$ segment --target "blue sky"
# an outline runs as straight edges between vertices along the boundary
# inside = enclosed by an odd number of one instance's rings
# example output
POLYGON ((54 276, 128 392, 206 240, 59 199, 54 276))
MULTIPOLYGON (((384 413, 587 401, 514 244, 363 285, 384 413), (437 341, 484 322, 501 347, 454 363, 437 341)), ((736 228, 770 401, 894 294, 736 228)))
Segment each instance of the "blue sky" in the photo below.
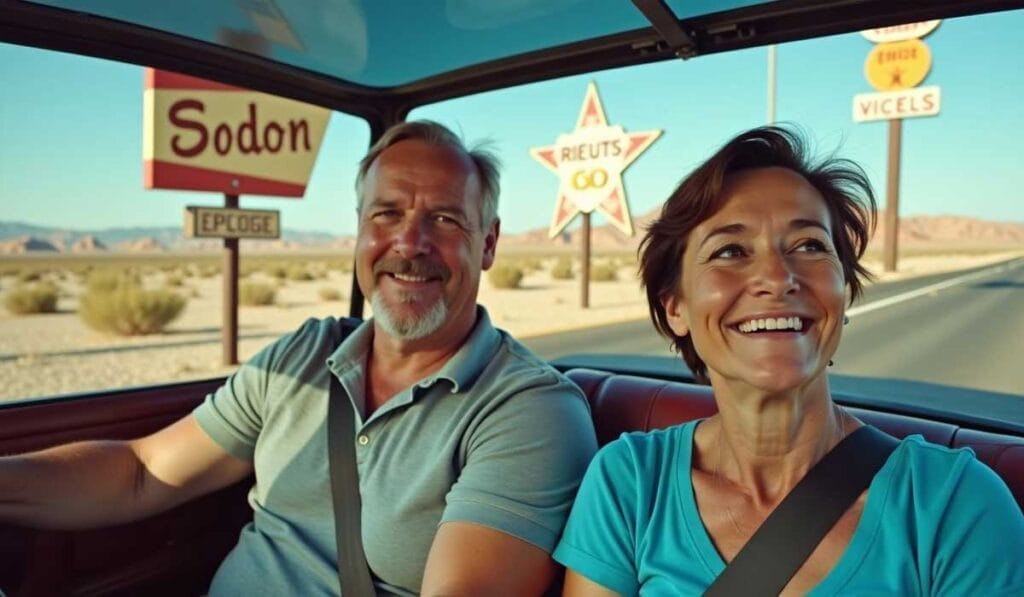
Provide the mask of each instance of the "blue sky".
MULTIPOLYGON (((663 136, 625 172, 625 182, 632 213, 637 216, 658 206, 682 177, 735 133, 765 123, 767 50, 762 48, 567 78, 454 100, 418 109, 411 116, 437 119, 471 140, 490 138, 504 162, 500 213, 506 233, 548 226, 559 180, 529 156, 529 147, 553 144, 558 135, 572 130, 588 81, 596 81, 609 122, 631 131, 663 128, 663 136)), ((143 190, 141 160, 142 68, 0 43, 0 220, 79 229, 131 226, 179 226, 185 205, 220 205, 223 199, 217 194, 143 190)), ((1019 136, 1024 130, 1024 36, 1024 11, 1017 11, 946 21, 924 41, 932 51, 932 70, 923 84, 942 87, 940 116, 904 120, 900 214, 952 214, 1007 221, 1024 221, 1024 153, 1019 136)), ((850 116, 853 95, 872 91, 863 74, 863 61, 874 45, 857 33, 779 46, 777 54, 777 120, 803 126, 819 150, 855 159, 867 170, 883 203, 887 128, 885 122, 855 124, 850 116)), ((331 120, 304 199, 241 197, 242 207, 280 209, 284 228, 354 233, 353 171, 368 142, 368 128, 356 118, 336 113, 331 120)))

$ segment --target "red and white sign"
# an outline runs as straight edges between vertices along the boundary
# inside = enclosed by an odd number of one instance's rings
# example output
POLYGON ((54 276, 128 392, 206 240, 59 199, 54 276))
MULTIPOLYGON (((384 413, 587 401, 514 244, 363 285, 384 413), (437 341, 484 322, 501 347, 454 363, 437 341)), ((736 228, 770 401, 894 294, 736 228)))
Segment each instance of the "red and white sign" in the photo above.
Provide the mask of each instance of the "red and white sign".
POLYGON ((652 130, 627 134, 621 126, 609 126, 595 84, 590 82, 573 133, 559 135, 555 144, 530 149, 531 155, 561 179, 556 206, 549 230, 549 237, 555 238, 578 213, 590 213, 596 209, 607 217, 612 224, 629 236, 634 233, 622 178, 623 171, 660 136, 662 130, 652 130))
POLYGON ((145 188, 158 188, 212 191, 230 194, 251 194, 302 197, 331 114, 328 109, 167 71, 145 69, 143 151, 145 188))
POLYGON ((913 39, 918 39, 926 36, 937 28, 942 20, 930 20, 932 21, 916 22, 865 30, 860 33, 867 39, 875 43, 883 43, 908 40, 913 39))
POLYGON ((939 86, 930 86, 894 91, 859 94, 854 96, 853 105, 853 118, 855 122, 861 122, 931 116, 938 114, 940 110, 941 93, 939 86))

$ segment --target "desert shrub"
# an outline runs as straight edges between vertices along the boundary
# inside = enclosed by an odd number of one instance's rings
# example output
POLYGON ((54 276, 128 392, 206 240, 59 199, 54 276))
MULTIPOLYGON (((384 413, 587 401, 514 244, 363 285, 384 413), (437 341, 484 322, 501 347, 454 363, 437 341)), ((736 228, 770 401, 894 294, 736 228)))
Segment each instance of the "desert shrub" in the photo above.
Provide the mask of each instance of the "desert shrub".
POLYGON ((288 273, 288 269, 282 265, 278 264, 273 264, 275 265, 270 265, 265 268, 264 271, 268 276, 272 278, 283 279, 287 277, 288 273))
POLYGON ((270 305, 275 302, 277 289, 273 285, 253 282, 240 283, 238 292, 240 304, 250 306, 261 306, 270 305))
POLYGON ((111 292, 123 286, 141 286, 141 280, 138 275, 126 271, 106 270, 98 270, 89 274, 86 283, 86 293, 102 293, 111 292))
POLYGON ((509 289, 519 288, 524 275, 523 270, 518 267, 512 265, 499 263, 494 265, 488 272, 488 277, 491 284, 494 288, 509 289))
POLYGON ((16 278, 18 282, 23 283, 33 282, 41 280, 42 276, 42 272, 38 270, 33 270, 31 269, 26 271, 22 271, 17 274, 16 278))
POLYGON ((602 264, 597 264, 592 267, 590 276, 591 280, 598 282, 605 282, 617 280, 617 268, 614 264, 608 263, 600 263, 602 264))
POLYGON ((211 278, 216 276, 221 273, 221 268, 219 265, 207 264, 201 267, 199 274, 201 278, 211 278))
POLYGON ((289 280, 302 281, 314 280, 314 276, 308 271, 306 267, 298 265, 294 265, 287 270, 287 277, 289 280))
POLYGON ((123 279, 121 284, 109 290, 89 290, 81 297, 79 305, 79 316, 90 327, 99 331, 121 335, 143 335, 161 332, 165 326, 179 316, 186 305, 186 299, 175 292, 163 289, 149 290, 123 279))
POLYGON ((7 292, 4 298, 4 305, 10 313, 18 315, 46 313, 52 313, 56 311, 58 296, 58 288, 51 283, 33 283, 25 285, 16 286, 7 292))
POLYGON ((318 294, 321 300, 326 301, 336 301, 341 299, 341 293, 338 289, 331 287, 324 286, 326 287, 322 287, 318 290, 318 294))
POLYGON ((337 259, 332 259, 327 262, 326 266, 328 270, 338 271, 342 273, 347 273, 352 271, 352 260, 349 258, 339 258, 337 259))
POLYGON ((168 287, 179 287, 183 286, 183 279, 180 275, 173 273, 168 273, 165 278, 165 285, 168 287))
POLYGON ((521 265, 525 271, 543 271, 543 263, 541 259, 533 257, 522 259, 521 265))
POLYGON ((551 271, 551 278, 558 280, 564 280, 573 279, 574 276, 571 258, 565 257, 561 257, 553 264, 551 271))

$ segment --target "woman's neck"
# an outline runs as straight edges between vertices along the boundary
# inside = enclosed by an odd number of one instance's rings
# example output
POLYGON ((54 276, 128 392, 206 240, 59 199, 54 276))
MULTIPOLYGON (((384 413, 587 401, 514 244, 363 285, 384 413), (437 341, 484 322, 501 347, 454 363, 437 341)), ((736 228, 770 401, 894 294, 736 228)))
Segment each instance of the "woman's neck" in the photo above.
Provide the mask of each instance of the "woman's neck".
POLYGON ((755 390, 739 391, 729 383, 714 387, 719 410, 708 447, 715 474, 725 481, 733 483, 749 496, 757 508, 773 508, 820 459, 860 423, 832 402, 826 381, 823 375, 820 380, 787 395, 769 395, 755 390))

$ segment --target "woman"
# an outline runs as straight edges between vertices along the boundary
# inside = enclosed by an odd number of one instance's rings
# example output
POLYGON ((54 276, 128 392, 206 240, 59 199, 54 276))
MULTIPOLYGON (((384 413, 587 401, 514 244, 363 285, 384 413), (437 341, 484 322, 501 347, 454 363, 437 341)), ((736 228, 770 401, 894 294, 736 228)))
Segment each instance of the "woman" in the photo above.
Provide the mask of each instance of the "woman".
MULTIPOLYGON (((641 274, 656 328, 671 339, 697 378, 712 385, 719 412, 713 417, 654 432, 626 434, 602 449, 589 468, 554 558, 567 567, 565 595, 699 594, 705 591, 798 481, 840 441, 863 424, 831 400, 826 370, 840 340, 846 304, 859 297, 866 271, 859 263, 875 216, 875 201, 864 172, 850 161, 833 159, 811 165, 800 138, 788 130, 768 126, 738 135, 683 181, 668 200, 641 244, 641 274)), ((949 450, 913 437, 900 442, 867 487, 837 521, 785 586, 785 594, 1024 594, 1024 519, 1003 481, 966 450, 949 450)))

